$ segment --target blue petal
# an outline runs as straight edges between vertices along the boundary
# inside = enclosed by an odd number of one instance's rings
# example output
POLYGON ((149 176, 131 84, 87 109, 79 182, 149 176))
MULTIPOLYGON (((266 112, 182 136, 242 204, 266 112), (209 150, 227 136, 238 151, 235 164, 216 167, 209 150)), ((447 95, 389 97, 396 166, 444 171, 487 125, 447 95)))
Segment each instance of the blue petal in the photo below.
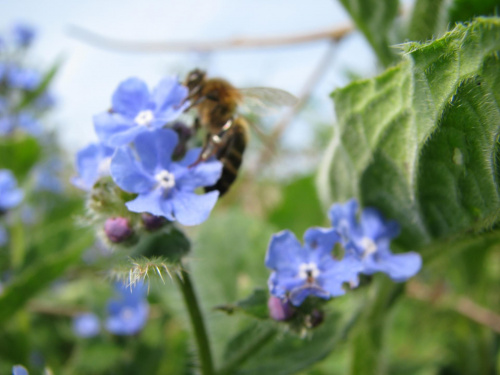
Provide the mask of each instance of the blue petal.
POLYGON ((128 209, 133 212, 141 213, 146 212, 156 216, 162 216, 166 218, 171 221, 174 221, 175 219, 172 212, 173 211, 172 204, 171 200, 164 197, 161 189, 155 189, 150 192, 148 192, 141 194, 135 199, 126 203, 128 209))
POLYGON ((182 167, 179 163, 175 163, 176 169, 175 168, 176 183, 179 187, 178 188, 184 191, 193 191, 199 187, 212 186, 219 180, 222 173, 223 164, 217 160, 209 160, 201 163, 191 168, 182 167))
POLYGON ((116 114, 111 114, 106 112, 94 116, 93 120, 94 122, 94 128, 101 142, 110 147, 119 147, 127 144, 133 141, 138 134, 148 131, 148 127, 136 125, 133 121, 123 116, 116 114))
POLYGON ((105 146, 101 144, 91 144, 78 152, 76 158, 76 168, 78 173, 77 177, 72 178, 71 182, 76 186, 84 190, 90 190, 98 179, 103 176, 109 174, 109 170, 102 169, 102 163, 107 159, 111 157, 114 152, 114 149, 105 146))
POLYGON ((214 191, 200 195, 193 193, 177 191, 172 198, 173 211, 175 219, 185 226, 198 225, 207 219, 216 203, 219 195, 219 191, 214 191))
POLYGON ((265 262, 266 267, 277 271, 288 270, 293 270, 296 272, 300 264, 304 261, 307 256, 307 252, 302 247, 300 243, 292 232, 288 230, 284 230, 272 236, 266 255, 265 262))
POLYGON ((124 115, 132 119, 142 110, 146 109, 150 96, 149 90, 146 84, 138 78, 132 77, 120 83, 120 84, 114 93, 112 99, 112 107, 113 111, 124 115))
POLYGON ((346 242, 353 228, 356 227, 356 215, 358 208, 358 204, 356 199, 352 199, 344 204, 335 204, 330 208, 329 215, 332 225, 332 227, 338 231, 344 240, 346 242))
POLYGON ((363 210, 361 214, 360 223, 364 236, 372 239, 376 239, 382 237, 395 238, 399 233, 400 229, 398 223, 394 221, 385 221, 381 213, 377 209, 368 207, 363 210))
POLYGON ((169 121, 185 110, 180 106, 188 94, 188 89, 179 83, 176 77, 167 77, 160 81, 153 91, 152 98, 156 105, 155 116, 166 119, 169 121))
POLYGON ((143 168, 153 175, 159 169, 170 171, 171 161, 172 155, 178 141, 178 136, 176 132, 170 129, 157 129, 159 130, 149 131, 139 135, 134 142, 143 168))
POLYGON ((23 190, 17 188, 17 183, 15 178, 13 174, 10 170, 4 170, 0 170, 0 210, 6 210, 12 208, 16 206, 20 203, 24 196, 23 190))
POLYGON ((344 283, 348 283, 354 287, 358 285, 358 274, 362 271, 363 267, 362 263, 356 259, 351 257, 347 257, 340 261, 331 260, 332 262, 328 268, 320 274, 317 280, 321 287, 327 291, 333 296, 345 295, 345 291, 342 287, 344 283))
POLYGON ((144 193, 150 191, 153 187, 155 183, 154 178, 146 174, 140 167, 132 152, 129 148, 123 147, 116 151, 111 161, 110 172, 115 183, 121 188, 126 191, 134 193, 144 193))
POLYGON ((29 374, 25 367, 24 367, 20 365, 14 365, 12 369, 12 375, 29 375, 29 374))
POLYGON ((274 271, 276 272, 272 272, 268 280, 268 286, 271 294, 279 298, 285 298, 288 292, 292 290, 300 287, 305 284, 305 280, 296 277, 296 272, 278 272, 274 271))
POLYGON ((331 228, 326 228, 314 227, 307 230, 304 235, 304 241, 307 248, 312 250, 317 249, 322 252, 330 254, 334 248, 335 244, 340 243, 341 238, 337 231, 331 228))
POLYGON ((364 268, 363 273, 370 274, 377 272, 381 272, 385 273, 393 280, 399 282, 404 281, 418 273, 422 265, 422 260, 420 254, 413 252, 407 252, 409 253, 397 254, 387 254, 384 256, 377 257, 377 253, 370 255, 364 262, 364 268))
POLYGON ((327 299, 331 298, 330 293, 317 285, 307 284, 299 288, 292 290, 289 296, 290 301, 294 306, 298 306, 310 295, 312 295, 323 299, 327 299))
POLYGON ((84 313, 74 317, 73 322, 73 330, 77 336, 86 338, 96 336, 100 331, 100 323, 99 319, 95 314, 91 313, 84 313))

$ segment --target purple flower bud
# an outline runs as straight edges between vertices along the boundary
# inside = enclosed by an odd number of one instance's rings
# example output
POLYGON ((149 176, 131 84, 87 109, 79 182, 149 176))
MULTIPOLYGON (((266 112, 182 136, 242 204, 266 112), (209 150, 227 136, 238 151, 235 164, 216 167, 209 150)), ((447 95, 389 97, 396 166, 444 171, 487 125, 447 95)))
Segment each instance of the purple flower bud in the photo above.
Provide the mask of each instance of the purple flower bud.
POLYGON ((289 319, 295 314, 295 310, 288 300, 286 301, 274 296, 270 296, 268 300, 268 304, 269 312, 271 318, 277 321, 284 321, 289 319))
POLYGON ((153 215, 148 213, 143 213, 141 216, 143 224, 146 230, 150 231, 154 231, 157 230, 162 227, 167 223, 167 221, 164 217, 158 216, 153 215))
POLYGON ((108 218, 104 225, 104 230, 108 239, 112 242, 116 243, 120 243, 128 239, 133 233, 129 223, 128 219, 121 217, 116 217, 114 218, 108 218))

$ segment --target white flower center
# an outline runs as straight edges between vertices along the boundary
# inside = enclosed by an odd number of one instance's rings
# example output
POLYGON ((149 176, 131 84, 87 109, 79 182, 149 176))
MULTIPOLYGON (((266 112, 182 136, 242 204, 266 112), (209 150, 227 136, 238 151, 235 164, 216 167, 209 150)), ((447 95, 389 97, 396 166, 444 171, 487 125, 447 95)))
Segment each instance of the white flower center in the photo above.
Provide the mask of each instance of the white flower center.
POLYGON ((148 126, 154 119, 154 115, 152 111, 150 110, 143 110, 135 117, 134 121, 139 125, 144 126, 148 126))
POLYGON ((105 176, 110 174, 110 171, 111 157, 107 157, 107 158, 102 159, 98 165, 98 175, 101 176, 105 176))
POLYGON ((134 315, 134 313, 132 309, 128 307, 127 307, 123 309, 122 310, 120 314, 120 315, 123 320, 130 320, 134 315))
POLYGON ((363 257, 366 257, 376 252, 377 250, 377 246, 375 242, 371 239, 367 237, 363 237, 360 242, 361 247, 364 249, 363 257))
POLYGON ((175 178, 173 174, 165 170, 162 170, 162 171, 156 174, 155 177, 156 180, 162 189, 166 190, 170 189, 175 186, 175 178))
POLYGON ((315 279, 320 273, 320 271, 315 263, 309 262, 311 263, 303 263, 299 265, 299 270, 298 274, 299 278, 304 279, 315 279))

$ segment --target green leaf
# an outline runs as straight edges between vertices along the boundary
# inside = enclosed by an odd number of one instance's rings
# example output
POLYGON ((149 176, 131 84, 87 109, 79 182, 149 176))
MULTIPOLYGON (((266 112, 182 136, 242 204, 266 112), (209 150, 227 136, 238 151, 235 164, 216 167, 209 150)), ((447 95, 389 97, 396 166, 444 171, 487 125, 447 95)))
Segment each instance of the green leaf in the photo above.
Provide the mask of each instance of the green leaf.
POLYGON ((409 29, 408 38, 413 41, 423 41, 437 37, 442 35, 447 29, 449 21, 449 13, 450 1, 444 0, 417 0, 415 4, 409 29))
POLYGON ((268 292, 263 289, 255 289, 251 295, 247 298, 237 302, 236 304, 225 305, 217 306, 216 309, 223 311, 229 314, 237 312, 242 312, 258 319, 264 320, 269 318, 269 313, 267 303, 269 296, 268 292))
POLYGON ((479 16, 492 16, 499 13, 500 9, 500 4, 498 0, 456 0, 452 1, 444 0, 417 0, 412 15, 408 38, 414 41, 423 41, 440 36, 451 27, 455 27, 455 23, 470 21, 479 16))
POLYGON ((79 239, 68 244, 66 248, 60 251, 55 251, 37 263, 31 265, 24 270, 8 284, 0 297, 0 325, 5 324, 6 321, 27 303, 29 299, 33 297, 45 288, 53 281, 62 275, 68 267, 79 262, 83 253, 94 242, 94 237, 89 231, 81 233, 79 239))
POLYGON ((37 162, 41 152, 40 147, 36 139, 28 136, 21 136, 17 137, 4 137, 0 138, 0 169, 3 168, 10 169, 15 175, 19 179, 25 178, 27 174, 34 165, 37 162))
POLYGON ((364 35, 374 50, 381 63, 386 66, 388 66, 397 59, 397 56, 391 48, 390 35, 394 20, 398 12, 398 0, 388 0, 384 1, 376 0, 340 0, 343 5, 349 13, 358 28, 364 35))
POLYGON ((282 200, 278 206, 269 214, 269 221, 275 225, 278 229, 289 229, 299 236, 308 228, 315 225, 322 225, 326 218, 326 216, 319 200, 312 176, 307 176, 294 181, 282 189, 283 195, 282 200))
POLYGON ((359 81, 333 93, 338 118, 337 133, 328 150, 318 178, 320 194, 325 203, 342 202, 352 197, 359 198, 363 206, 374 206, 380 209, 386 217, 396 219, 402 225, 402 233, 397 243, 404 248, 414 248, 427 244, 436 239, 445 239, 476 231, 488 230, 499 220, 500 194, 498 184, 500 177, 500 145, 498 141, 500 130, 500 58, 500 19, 478 19, 468 26, 460 25, 442 38, 427 44, 410 43, 406 47, 405 61, 374 79, 359 81))
POLYGON ((389 316, 389 311, 403 291, 403 284, 396 284, 384 276, 377 279, 375 283, 375 288, 371 291, 371 295, 364 308, 362 316, 355 329, 354 336, 351 343, 352 356, 350 374, 353 375, 362 375, 379 374, 384 373, 384 349, 385 333, 389 316))

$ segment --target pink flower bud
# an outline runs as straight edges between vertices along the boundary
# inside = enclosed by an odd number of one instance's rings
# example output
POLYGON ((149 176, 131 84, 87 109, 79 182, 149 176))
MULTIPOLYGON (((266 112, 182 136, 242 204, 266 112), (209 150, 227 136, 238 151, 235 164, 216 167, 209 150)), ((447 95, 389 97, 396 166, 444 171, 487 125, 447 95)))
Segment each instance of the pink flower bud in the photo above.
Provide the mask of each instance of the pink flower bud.
POLYGON ((268 304, 269 312, 271 318, 277 321, 283 321, 287 320, 291 318, 295 312, 295 310, 292 305, 288 301, 284 301, 279 298, 274 296, 270 296, 268 300, 268 304))
POLYGON ((112 242, 116 243, 120 243, 124 241, 130 237, 133 233, 128 220, 122 217, 116 217, 114 218, 108 218, 104 225, 104 230, 108 239, 112 242))

